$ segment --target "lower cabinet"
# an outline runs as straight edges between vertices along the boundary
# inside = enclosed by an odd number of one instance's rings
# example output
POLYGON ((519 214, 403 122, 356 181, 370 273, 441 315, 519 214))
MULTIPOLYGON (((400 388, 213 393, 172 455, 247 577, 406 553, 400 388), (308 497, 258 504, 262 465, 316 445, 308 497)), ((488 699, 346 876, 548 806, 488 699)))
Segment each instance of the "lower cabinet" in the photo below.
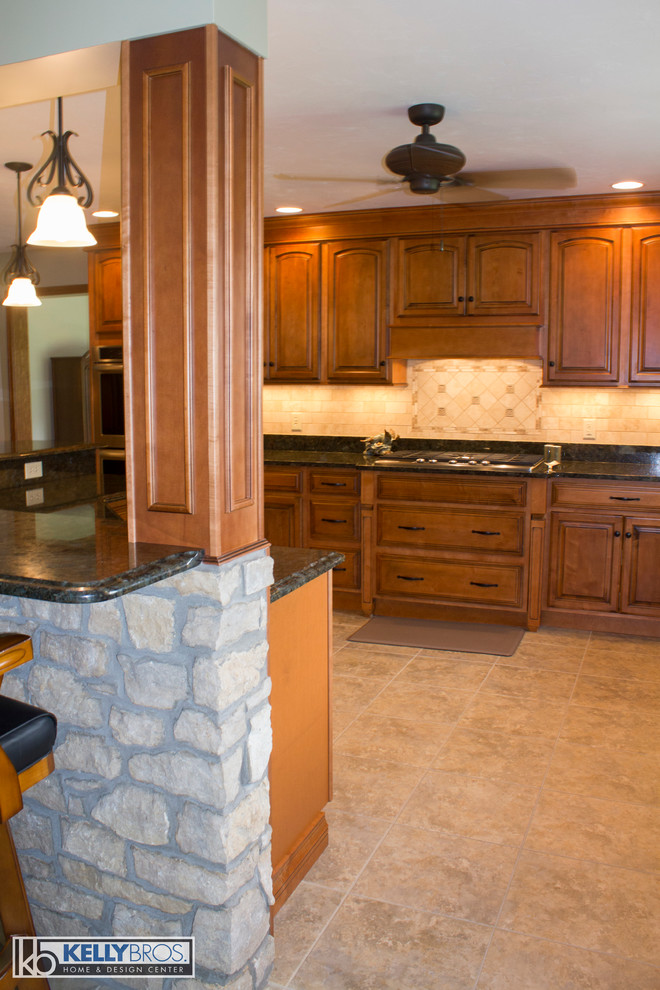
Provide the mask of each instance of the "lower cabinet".
MULTIPOLYGON (((554 482, 552 486, 548 550, 547 612, 543 619, 550 623, 562 617, 566 625, 572 612, 578 625, 587 625, 578 619, 580 613, 604 613, 610 616, 608 628, 621 628, 623 615, 660 620, 660 486, 607 481, 589 484, 567 480, 554 482), (612 513, 613 506, 633 506, 645 514, 612 513)), ((654 632, 647 627, 639 631, 654 632)))

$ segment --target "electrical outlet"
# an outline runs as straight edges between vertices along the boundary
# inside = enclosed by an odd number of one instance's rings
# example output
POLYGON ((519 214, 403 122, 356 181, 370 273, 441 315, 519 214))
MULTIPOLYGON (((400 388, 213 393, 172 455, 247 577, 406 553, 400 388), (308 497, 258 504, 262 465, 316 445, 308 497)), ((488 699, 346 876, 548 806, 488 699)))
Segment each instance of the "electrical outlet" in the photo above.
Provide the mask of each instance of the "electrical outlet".
POLYGON ((43 466, 41 461, 35 461, 33 462, 26 462, 24 466, 24 476, 26 480, 42 477, 43 473, 43 466))
POLYGON ((291 416, 291 428, 292 432, 301 432, 302 430, 301 413, 293 413, 291 416))
POLYGON ((596 419, 586 418, 583 421, 583 440, 596 440, 596 419))
POLYGON ((44 503, 44 492, 43 488, 37 488, 26 491, 25 496, 26 506, 30 506, 44 503))

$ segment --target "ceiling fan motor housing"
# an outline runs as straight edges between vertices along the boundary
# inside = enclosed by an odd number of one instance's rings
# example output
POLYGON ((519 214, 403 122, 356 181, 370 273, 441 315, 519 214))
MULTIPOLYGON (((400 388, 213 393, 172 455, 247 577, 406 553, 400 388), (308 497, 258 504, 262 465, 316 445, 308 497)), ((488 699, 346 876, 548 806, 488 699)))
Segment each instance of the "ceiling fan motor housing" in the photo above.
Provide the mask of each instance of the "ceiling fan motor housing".
POLYGON ((384 162, 392 172, 404 176, 405 181, 409 181, 411 191, 424 194, 437 192, 444 178, 454 175, 462 169, 466 162, 466 156, 457 148, 450 145, 438 144, 435 138, 429 131, 429 127, 441 121, 444 115, 444 107, 438 104, 419 104, 409 108, 408 114, 412 123, 422 127, 422 133, 418 135, 413 143, 398 146, 388 153, 384 162))

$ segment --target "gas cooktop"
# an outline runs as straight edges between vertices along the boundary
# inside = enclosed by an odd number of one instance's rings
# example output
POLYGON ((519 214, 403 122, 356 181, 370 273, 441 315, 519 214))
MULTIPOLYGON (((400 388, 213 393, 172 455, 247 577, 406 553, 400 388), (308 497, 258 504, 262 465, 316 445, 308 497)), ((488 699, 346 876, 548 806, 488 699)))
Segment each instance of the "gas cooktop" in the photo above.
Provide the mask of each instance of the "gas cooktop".
POLYGON ((437 470, 458 470, 466 468, 470 470, 512 470, 530 472, 544 460, 540 454, 516 453, 495 451, 435 451, 423 450, 403 450, 384 453, 375 459, 375 464, 390 465, 402 464, 406 466, 437 470))

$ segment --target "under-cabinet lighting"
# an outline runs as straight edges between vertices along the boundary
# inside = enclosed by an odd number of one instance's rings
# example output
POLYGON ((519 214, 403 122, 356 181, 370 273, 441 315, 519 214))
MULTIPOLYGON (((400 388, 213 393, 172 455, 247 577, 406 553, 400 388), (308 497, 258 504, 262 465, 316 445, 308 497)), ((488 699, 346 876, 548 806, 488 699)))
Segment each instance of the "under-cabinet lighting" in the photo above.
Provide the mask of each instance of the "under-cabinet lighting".
POLYGON ((618 182, 612 184, 612 189, 623 190, 632 190, 637 189, 643 187, 644 183, 636 180, 626 180, 618 182))

